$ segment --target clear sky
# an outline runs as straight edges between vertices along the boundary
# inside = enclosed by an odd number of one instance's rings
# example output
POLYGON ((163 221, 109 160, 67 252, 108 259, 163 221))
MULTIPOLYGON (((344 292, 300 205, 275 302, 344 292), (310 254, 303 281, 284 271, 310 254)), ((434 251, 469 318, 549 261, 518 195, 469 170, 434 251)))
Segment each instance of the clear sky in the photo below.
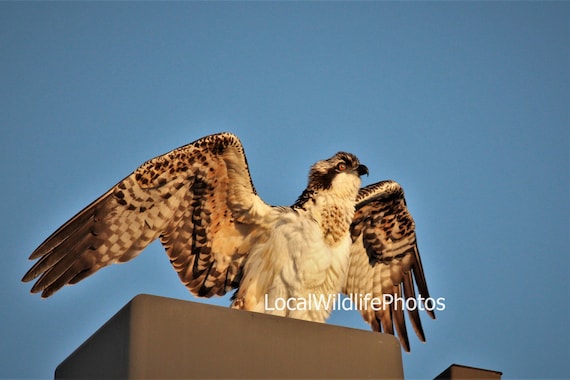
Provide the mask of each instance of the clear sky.
MULTIPOLYGON (((411 338, 412 353, 403 355, 406 378, 432 378, 454 363, 502 371, 505 378, 570 378, 570 281, 570 140, 570 2, 269 2, 0 2, 0 122, 1 196, 0 285, 0 377, 50 378, 56 366, 137 293, 146 293, 195 301, 180 283, 160 245, 155 243, 132 262, 104 269, 78 285, 67 287, 46 301, 28 293, 30 287, 19 280, 29 267, 28 254, 59 226, 144 161, 210 133, 229 130, 242 138, 258 192, 269 204, 292 204, 305 186, 309 165, 340 150, 354 152, 371 170, 364 184, 390 178, 404 185, 410 209, 416 220, 419 245, 431 294, 447 300, 436 321, 423 317, 427 344, 411 338)), ((357 312, 336 312, 329 323, 368 330, 357 312)), ((225 298, 201 301, 227 305, 225 298)))

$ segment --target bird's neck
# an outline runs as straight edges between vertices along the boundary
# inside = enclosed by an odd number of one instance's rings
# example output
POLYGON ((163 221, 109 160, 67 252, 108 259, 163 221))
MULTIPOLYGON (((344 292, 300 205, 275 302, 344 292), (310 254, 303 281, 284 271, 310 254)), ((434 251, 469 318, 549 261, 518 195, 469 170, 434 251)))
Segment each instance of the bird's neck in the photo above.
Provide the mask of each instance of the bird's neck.
POLYGON ((294 209, 307 214, 320 225, 326 243, 332 247, 338 245, 343 238, 349 233, 349 229, 354 215, 354 210, 355 196, 348 196, 340 197, 327 190, 316 190, 306 189, 293 206, 294 209))

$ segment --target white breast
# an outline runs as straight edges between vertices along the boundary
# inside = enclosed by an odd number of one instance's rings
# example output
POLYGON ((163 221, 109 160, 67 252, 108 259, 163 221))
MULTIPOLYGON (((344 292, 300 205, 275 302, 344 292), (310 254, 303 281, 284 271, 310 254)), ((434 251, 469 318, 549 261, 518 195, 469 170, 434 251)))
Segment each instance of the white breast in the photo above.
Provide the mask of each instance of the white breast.
POLYGON ((265 235, 258 238, 258 244, 254 244, 244 269, 244 277, 232 307, 301 319, 323 322, 328 318, 334 301, 338 295, 345 277, 351 240, 348 234, 333 248, 325 244, 322 230, 315 220, 311 218, 305 213, 282 211, 272 217, 273 228, 269 229, 265 235))

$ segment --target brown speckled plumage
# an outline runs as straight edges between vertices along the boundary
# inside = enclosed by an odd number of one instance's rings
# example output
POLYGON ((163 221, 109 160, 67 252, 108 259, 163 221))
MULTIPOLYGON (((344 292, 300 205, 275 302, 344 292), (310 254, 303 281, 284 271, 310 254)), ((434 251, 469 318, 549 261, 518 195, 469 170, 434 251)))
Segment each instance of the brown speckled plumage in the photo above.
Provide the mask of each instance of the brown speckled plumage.
MULTIPOLYGON (((403 190, 397 182, 387 180, 360 189, 357 199, 356 210, 350 230, 353 242, 347 279, 343 292, 347 294, 370 294, 380 298, 386 293, 405 299, 416 298, 414 280, 420 296, 426 299, 430 297, 417 246, 414 221, 407 208, 403 190)), ((409 344, 404 317, 403 307, 397 307, 397 303, 393 303, 374 312, 371 307, 361 313, 375 331, 382 331, 394 334, 394 326, 405 350, 409 351, 409 344)), ((408 310, 412 326, 421 340, 426 341, 417 308, 408 310)), ((430 317, 435 318, 433 310, 426 310, 430 317)))
POLYGON ((42 292, 42 297, 48 297, 67 283, 73 284, 111 263, 128 261, 136 256, 153 240, 160 239, 183 283, 196 295, 202 296, 221 295, 234 288, 247 252, 241 252, 227 237, 236 235, 242 239, 243 232, 228 215, 227 200, 228 174, 222 156, 227 150, 243 159, 242 172, 251 193, 255 194, 240 141, 233 134, 224 133, 206 137, 148 161, 60 228, 32 253, 29 259, 39 259, 23 278, 25 282, 40 276, 31 292, 42 292), (211 249, 214 242, 219 242, 215 250, 211 249))

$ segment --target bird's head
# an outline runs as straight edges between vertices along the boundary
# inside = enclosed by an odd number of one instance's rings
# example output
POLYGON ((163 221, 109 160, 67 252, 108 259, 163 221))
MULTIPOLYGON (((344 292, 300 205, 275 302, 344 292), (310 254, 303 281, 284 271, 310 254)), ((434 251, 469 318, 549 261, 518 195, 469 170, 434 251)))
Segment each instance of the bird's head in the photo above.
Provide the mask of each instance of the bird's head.
POLYGON ((368 174, 368 169, 365 165, 361 164, 356 156, 350 153, 344 152, 339 152, 328 159, 317 162, 311 168, 309 175, 309 188, 316 190, 325 190, 334 189, 339 190, 346 189, 350 191, 358 191, 361 182, 359 177, 364 174, 368 174))

